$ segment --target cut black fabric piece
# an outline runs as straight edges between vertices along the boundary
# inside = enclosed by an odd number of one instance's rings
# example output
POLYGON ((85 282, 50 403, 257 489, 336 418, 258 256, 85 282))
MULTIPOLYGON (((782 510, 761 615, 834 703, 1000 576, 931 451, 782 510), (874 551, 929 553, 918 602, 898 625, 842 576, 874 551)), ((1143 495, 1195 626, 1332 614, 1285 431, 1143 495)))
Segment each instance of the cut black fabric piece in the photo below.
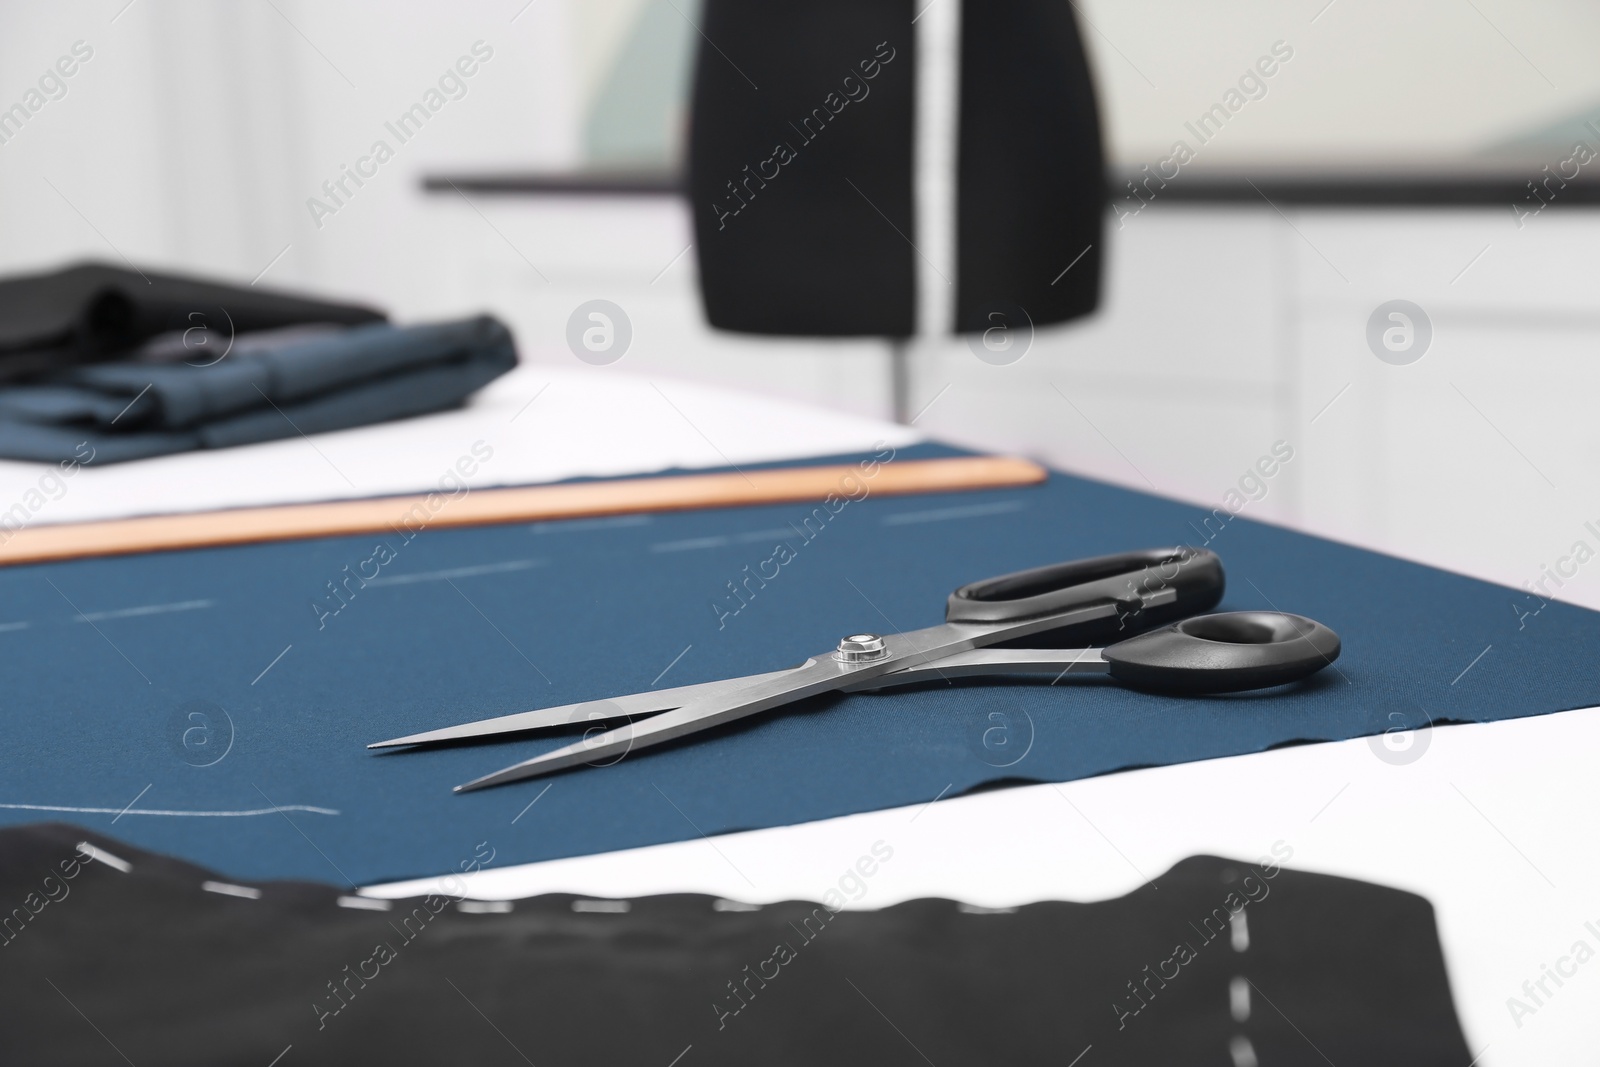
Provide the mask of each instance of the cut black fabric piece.
POLYGON ((164 337, 149 348, 149 359, 74 368, 44 381, 0 388, 0 458, 102 464, 204 448, 220 448, 352 427, 448 409, 517 364, 511 333, 494 318, 480 317, 452 322, 402 327, 379 323, 343 329, 293 329, 241 336, 211 364, 171 362, 164 337))
POLYGON ((203 327, 227 336, 303 323, 357 324, 382 321, 385 314, 365 306, 323 301, 259 288, 214 283, 176 275, 87 263, 52 272, 0 279, 0 382, 116 357, 157 334, 203 327))
MULTIPOLYGON (((246 885, 73 826, 50 824, 0 830, 0 1001, 9 1008, 4 1040, 10 1060, 70 1064, 117 1063, 108 1040, 132 1063, 263 1065, 290 1048, 294 1064, 575 1063, 813 1064, 817 1063, 1066 1064, 1092 1047, 1090 1062, 1130 1065, 1342 1064, 1467 1067, 1470 1057, 1452 1007, 1431 906, 1416 895, 1356 881, 1210 857, 1192 857, 1126 897, 1095 903, 1043 902, 995 913, 940 900, 918 900, 875 911, 837 911, 803 901, 752 907, 690 894, 605 902, 550 895, 489 907, 443 895, 379 905, 319 884, 284 882, 246 885)), ((892 843, 877 841, 845 873, 822 880, 832 895, 870 901, 873 876, 895 860, 892 843)), ((463 870, 494 864, 493 843, 463 844, 463 870)))
MULTIPOLYGON (((711 325, 737 331, 790 335, 911 335, 916 319, 913 189, 914 19, 924 5, 903 0, 821 0, 776 5, 706 0, 701 44, 694 83, 687 172, 704 304, 711 325)), ((944 329, 977 333, 994 325, 989 312, 1021 307, 1036 326, 1061 322, 1093 311, 1099 300, 1105 186, 1099 120, 1088 65, 1070 5, 1048 0, 974 0, 963 5, 958 143, 955 313, 944 329)))

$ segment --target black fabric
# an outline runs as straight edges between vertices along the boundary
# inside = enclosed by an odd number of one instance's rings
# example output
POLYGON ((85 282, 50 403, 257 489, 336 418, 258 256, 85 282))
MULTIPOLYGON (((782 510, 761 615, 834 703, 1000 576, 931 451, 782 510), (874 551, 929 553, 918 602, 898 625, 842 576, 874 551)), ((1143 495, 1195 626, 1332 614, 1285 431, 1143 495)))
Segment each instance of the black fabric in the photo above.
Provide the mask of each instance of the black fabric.
MULTIPOLYGON (((902 0, 817 0, 766 4, 707 0, 694 85, 687 171, 704 305, 712 326, 738 331, 791 335, 910 335, 916 322, 913 173, 915 58, 913 20, 923 5, 902 0)), ((996 0, 963 4, 955 321, 943 328, 975 333, 993 325, 988 312, 1020 306, 1036 325, 1060 322, 1093 311, 1099 298, 1104 203, 1103 159, 1093 86, 1070 5, 1050 0, 996 0)))
POLYGON ((328 302, 251 286, 234 286, 150 271, 140 271, 87 262, 53 272, 0 278, 0 382, 115 357, 158 334, 201 327, 232 335, 304 323, 357 324, 384 320, 382 312, 358 305, 328 302))
POLYGON ((702 44, 695 69, 688 157, 688 189, 694 213, 701 286, 708 322, 721 329, 792 335, 910 335, 915 330, 912 186, 912 108, 915 80, 911 0, 825 0, 756 4, 738 0, 707 0, 702 17, 702 44))
POLYGON ((494 318, 483 316, 458 321, 402 327, 376 323, 343 329, 293 329, 241 335, 228 348, 208 340, 206 363, 173 362, 171 356, 185 347, 162 336, 143 353, 150 358, 74 368, 43 381, 0 387, 0 457, 48 462, 102 464, 204 448, 218 448, 359 426, 451 408, 517 364, 517 357, 510 331, 494 318))
POLYGON ((1036 326, 1057 323, 1092 312, 1099 302, 1106 195, 1101 137, 1093 85, 1071 5, 1055 0, 970 0, 963 4, 958 190, 956 330, 978 333, 994 325, 988 314, 1020 306, 1036 326))
MULTIPOLYGON (((797 901, 752 909, 689 894, 597 903, 557 894, 516 901, 503 913, 465 911, 448 895, 397 902, 386 912, 341 907, 339 889, 302 882, 220 887, 221 876, 66 824, 0 830, 0 987, 7 1063, 239 1065, 385 1063, 801 1064, 830 1063, 1042 1064, 1095 1063, 1236 1067, 1245 1051, 1262 1064, 1467 1067, 1470 1057, 1453 1011, 1431 906, 1419 896, 1356 881, 1210 857, 1192 857, 1125 897, 1097 903, 1044 902, 993 914, 941 900, 918 900, 874 911, 837 911, 797 901), (1239 1014, 1240 985, 1248 985, 1248 1013, 1239 1014)), ((819 871, 819 896, 870 902, 874 876, 895 861, 893 842, 875 841, 845 871, 819 871)), ((494 865, 492 842, 464 843, 462 870, 494 865)))

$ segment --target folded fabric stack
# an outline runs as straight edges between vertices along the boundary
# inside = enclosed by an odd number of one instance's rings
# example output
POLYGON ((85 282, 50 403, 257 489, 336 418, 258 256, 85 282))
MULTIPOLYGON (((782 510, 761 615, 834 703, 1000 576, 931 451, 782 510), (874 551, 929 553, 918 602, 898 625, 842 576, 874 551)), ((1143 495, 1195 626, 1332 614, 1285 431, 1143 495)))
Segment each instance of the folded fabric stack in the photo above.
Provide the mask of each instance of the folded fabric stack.
POLYGON ((400 328, 369 308, 92 264, 48 274, 0 280, 0 457, 50 462, 105 463, 342 429, 449 409, 517 364, 514 342, 506 326, 487 316, 400 328))

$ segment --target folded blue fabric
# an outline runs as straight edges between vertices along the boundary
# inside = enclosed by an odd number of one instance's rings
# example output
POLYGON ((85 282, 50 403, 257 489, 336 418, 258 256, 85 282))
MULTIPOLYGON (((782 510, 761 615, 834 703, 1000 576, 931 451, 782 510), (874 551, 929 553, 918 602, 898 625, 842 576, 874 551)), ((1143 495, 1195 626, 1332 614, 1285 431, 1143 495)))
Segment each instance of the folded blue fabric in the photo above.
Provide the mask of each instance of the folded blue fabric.
POLYGON ((213 339, 199 361, 154 362, 137 360, 73 368, 43 382, 0 388, 0 457, 51 462, 107 463, 204 448, 218 448, 354 427, 452 408, 518 362, 510 331, 493 317, 481 316, 458 321, 402 327, 381 323, 345 328, 297 328, 240 337, 227 349, 213 339))
MULTIPOLYGON (((64 818, 239 877, 369 881, 450 872, 486 840, 507 865, 929 802, 1002 781, 1056 781, 1450 722, 1482 722, 1600 704, 1599 613, 1236 516, 1219 527, 1210 510, 1057 473, 1043 486, 909 497, 859 496, 823 523, 806 503, 333 538, 0 568, 0 693, 7 694, 0 762, 0 825, 64 818), (1202 529, 1228 570, 1221 610, 1280 609, 1319 619, 1344 639, 1340 659, 1301 685, 1217 697, 1162 697, 1092 680, 983 680, 816 698, 597 767, 457 796, 450 787, 579 737, 579 732, 417 752, 368 752, 367 742, 498 714, 789 667, 863 628, 885 632, 940 623, 949 591, 970 581, 1048 563, 1195 539, 1202 529), (762 565, 789 544, 781 569, 762 565)), ((1426 729, 1398 756, 1374 736, 1374 759, 1428 758, 1426 729)), ((442 508, 466 492, 452 468, 440 470, 442 508)), ((893 461, 952 453, 924 445, 901 450, 893 461)), ((494 448, 483 442, 475 457, 493 470, 494 448)))

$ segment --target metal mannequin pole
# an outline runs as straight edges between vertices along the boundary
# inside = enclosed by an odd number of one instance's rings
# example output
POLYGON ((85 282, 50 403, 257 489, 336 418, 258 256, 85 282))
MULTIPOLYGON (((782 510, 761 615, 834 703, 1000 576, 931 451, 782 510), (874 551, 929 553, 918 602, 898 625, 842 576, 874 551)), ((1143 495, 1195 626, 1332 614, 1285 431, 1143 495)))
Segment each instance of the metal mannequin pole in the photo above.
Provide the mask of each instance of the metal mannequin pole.
POLYGON ((893 420, 900 424, 908 424, 911 417, 911 375, 910 360, 912 339, 904 337, 888 338, 891 406, 893 420))

